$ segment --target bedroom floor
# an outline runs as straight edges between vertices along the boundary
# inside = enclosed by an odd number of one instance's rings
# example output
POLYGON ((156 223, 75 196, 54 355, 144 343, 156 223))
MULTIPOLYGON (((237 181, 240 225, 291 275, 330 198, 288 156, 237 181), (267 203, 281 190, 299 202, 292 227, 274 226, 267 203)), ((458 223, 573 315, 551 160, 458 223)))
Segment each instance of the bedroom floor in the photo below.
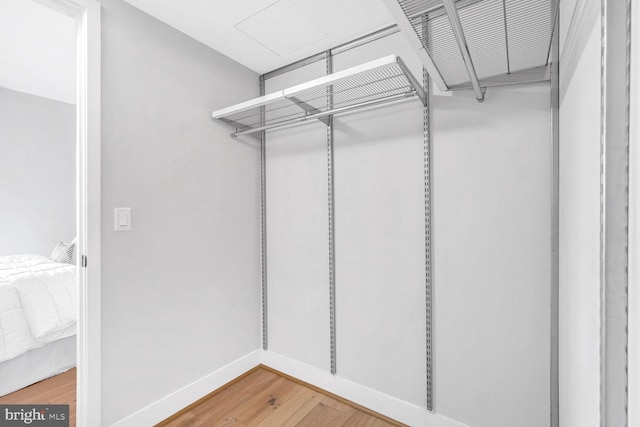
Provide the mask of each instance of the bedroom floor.
POLYGON ((0 404, 69 404, 70 427, 76 427, 76 369, 74 368, 63 373, 7 395, 0 397, 0 404))
POLYGON ((327 393, 264 368, 259 368, 224 387, 210 397, 200 402, 158 425, 166 427, 224 426, 235 427, 255 426, 266 427, 284 426, 295 427, 324 426, 374 427, 403 426, 373 412, 349 403, 327 393))

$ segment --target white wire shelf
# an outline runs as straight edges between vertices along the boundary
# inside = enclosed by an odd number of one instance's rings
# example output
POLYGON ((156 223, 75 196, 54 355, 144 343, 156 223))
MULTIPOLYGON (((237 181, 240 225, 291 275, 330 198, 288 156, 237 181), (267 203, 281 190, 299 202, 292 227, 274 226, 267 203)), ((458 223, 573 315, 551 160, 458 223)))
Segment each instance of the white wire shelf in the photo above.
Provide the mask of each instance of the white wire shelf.
POLYGON ((469 88, 475 90, 478 100, 483 100, 484 92, 481 88, 499 85, 504 79, 504 84, 548 80, 549 74, 545 69, 549 66, 551 43, 558 10, 558 0, 383 0, 403 33, 417 53, 437 86, 442 90, 469 88))
POLYGON ((232 136, 254 133, 286 126, 308 120, 315 119, 328 124, 328 116, 379 105, 412 97, 417 97, 426 105, 426 95, 421 85, 398 56, 391 55, 301 84, 213 112, 212 118, 225 123, 234 129, 232 136))

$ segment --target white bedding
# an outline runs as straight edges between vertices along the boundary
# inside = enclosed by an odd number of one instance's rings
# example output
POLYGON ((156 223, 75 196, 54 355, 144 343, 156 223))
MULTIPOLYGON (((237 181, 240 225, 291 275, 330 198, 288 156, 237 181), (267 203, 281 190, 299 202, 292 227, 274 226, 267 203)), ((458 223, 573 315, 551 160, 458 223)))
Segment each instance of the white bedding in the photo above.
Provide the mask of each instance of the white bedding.
POLYGON ((35 255, 0 256, 0 362, 14 358, 28 351, 42 346, 46 343, 74 335, 76 331, 77 303, 76 270, 75 265, 57 263, 44 256, 35 255))
POLYGON ((0 364, 0 396, 8 394, 50 377, 66 371, 76 365, 76 335, 55 341, 33 350, 0 364))

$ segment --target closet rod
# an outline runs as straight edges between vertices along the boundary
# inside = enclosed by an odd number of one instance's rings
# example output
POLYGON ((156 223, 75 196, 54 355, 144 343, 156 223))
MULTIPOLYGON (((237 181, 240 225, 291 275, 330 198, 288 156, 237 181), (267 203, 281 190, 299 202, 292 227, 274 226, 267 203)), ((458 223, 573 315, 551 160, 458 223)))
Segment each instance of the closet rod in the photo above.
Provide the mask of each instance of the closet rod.
MULTIPOLYGON (((490 87, 539 82, 550 80, 550 69, 545 65, 532 68, 486 78, 479 80, 481 87, 485 88, 490 87)), ((474 88, 469 82, 465 83, 459 84, 449 86, 449 91, 470 90, 474 88)))
POLYGON ((393 103, 397 103, 417 96, 417 92, 414 90, 412 91, 379 100, 370 101, 350 106, 342 107, 319 113, 306 115, 306 116, 282 122, 241 131, 238 131, 231 134, 232 137, 249 134, 270 129, 287 127, 304 122, 308 120, 315 119, 341 113, 344 113, 353 110, 363 110, 372 108, 382 104, 393 103))
POLYGON ((454 0, 443 0, 443 4, 450 22, 452 29, 463 59, 465 66, 478 101, 483 103, 485 95, 485 90, 481 88, 477 74, 470 55, 467 43, 454 0))

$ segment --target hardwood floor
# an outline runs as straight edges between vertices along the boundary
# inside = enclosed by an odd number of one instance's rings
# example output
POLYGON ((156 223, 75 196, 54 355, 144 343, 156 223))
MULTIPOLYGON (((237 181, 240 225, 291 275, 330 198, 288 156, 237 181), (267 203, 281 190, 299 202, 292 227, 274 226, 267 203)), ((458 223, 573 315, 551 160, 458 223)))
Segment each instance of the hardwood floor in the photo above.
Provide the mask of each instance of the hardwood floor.
POLYGON ((69 410, 70 427, 76 427, 76 368, 70 370, 7 395, 0 397, 0 404, 70 404, 69 410))
MULTIPOLYGON (((258 367, 199 401, 174 416, 162 422, 157 426, 170 427, 313 427, 383 427, 403 425, 331 394, 265 367, 258 367)), ((0 398, 0 404, 70 404, 70 427, 76 427, 76 368, 64 373, 0 398)))
POLYGON ((202 399, 184 410, 162 422, 157 426, 170 427, 216 427, 220 426, 237 427, 352 427, 374 427, 403 426, 401 424, 321 390, 293 379, 264 367, 259 367, 240 379, 232 382, 215 392, 207 398, 202 399))

